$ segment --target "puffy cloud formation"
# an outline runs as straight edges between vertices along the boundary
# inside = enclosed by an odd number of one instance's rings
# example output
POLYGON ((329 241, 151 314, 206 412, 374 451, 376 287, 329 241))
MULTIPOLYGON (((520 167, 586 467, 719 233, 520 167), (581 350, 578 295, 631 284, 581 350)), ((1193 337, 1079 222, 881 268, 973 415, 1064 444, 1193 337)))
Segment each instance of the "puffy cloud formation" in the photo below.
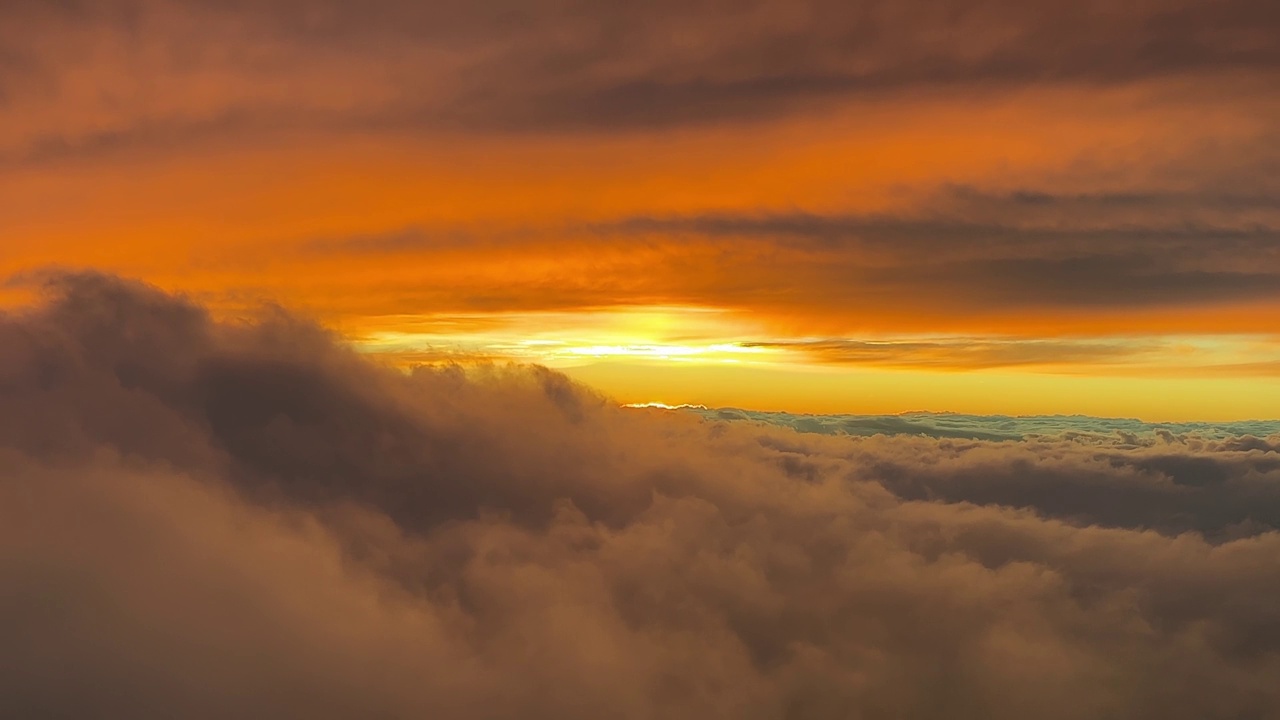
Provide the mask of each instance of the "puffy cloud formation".
POLYGON ((424 369, 408 375, 370 363, 314 327, 279 314, 241 324, 216 322, 189 302, 106 277, 79 276, 56 281, 47 304, 0 319, 0 713, 8 717, 867 718, 1264 718, 1280 712, 1280 533, 1275 532, 1278 461, 1274 443, 1256 438, 1177 438, 1099 446, 1065 437, 1012 441, 833 436, 667 411, 623 409, 552 372, 536 368, 424 369))
POLYGON ((1131 418, 1104 418, 1081 415, 1042 415, 1022 416, 980 415, 946 412, 910 412, 892 415, 822 414, 801 414, 699 406, 680 406, 711 420, 747 420, 786 427, 805 433, 836 434, 859 436, 888 435, 921 435, 927 437, 987 440, 1060 439, 1130 448, 1160 444, 1195 444, 1196 448, 1261 449, 1280 449, 1263 437, 1280 434, 1280 420, 1258 420, 1215 422, 1176 422, 1154 423, 1131 418), (1216 444, 1206 441, 1225 441, 1216 444))
POLYGON ((1131 419, 1060 416, 1007 417, 923 412, 881 416, 837 415, 800 415, 729 409, 688 408, 692 412, 714 420, 749 421, 811 433, 862 438, 847 457, 855 461, 854 475, 880 484, 902 498, 1029 508, 1044 516, 1075 522, 1125 528, 1152 528, 1170 535, 1195 530, 1212 540, 1260 533, 1280 528, 1280 423, 1269 421, 1152 424, 1131 419))

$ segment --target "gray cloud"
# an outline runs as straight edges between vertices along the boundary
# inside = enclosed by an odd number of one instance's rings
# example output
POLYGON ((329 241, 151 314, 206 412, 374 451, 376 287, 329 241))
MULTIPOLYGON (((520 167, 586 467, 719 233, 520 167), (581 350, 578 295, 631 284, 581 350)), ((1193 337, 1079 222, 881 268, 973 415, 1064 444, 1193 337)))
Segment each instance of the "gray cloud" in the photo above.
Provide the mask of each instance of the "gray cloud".
MULTIPOLYGON (((884 2, 807 2, 796 4, 764 0, 734 7, 731 13, 715 3, 650 3, 641 5, 552 2, 521 6, 501 2, 429 9, 396 1, 379 3, 354 13, 342 3, 332 3, 308 25, 295 24, 296 37, 359 37, 356 27, 373 37, 404 36, 440 41, 449 31, 469 39, 482 39, 498 48, 464 70, 467 86, 442 110, 424 108, 424 116, 514 130, 651 127, 778 115, 805 101, 950 84, 1019 85, 1049 81, 1115 82, 1219 71, 1274 71, 1280 56, 1265 38, 1277 21, 1265 4, 1252 0, 1219 3, 1137 4, 1119 12, 1106 4, 963 2, 923 8, 884 2)), ((299 9, 284 3, 273 9, 276 18, 290 16, 299 9)))
POLYGON ((890 275, 889 282, 904 280, 911 283, 927 284, 952 293, 965 293, 971 298, 993 306, 1011 303, 1042 307, 1137 307, 1149 305, 1203 305, 1208 303, 1266 299, 1273 300, 1280 297, 1280 276, 1269 267, 1253 271, 1205 268, 1177 268, 1150 256, 1133 254, 1120 256, 1079 256, 1060 258, 1003 258, 961 263, 954 267, 928 268, 920 272, 903 268, 890 275))
POLYGON ((1056 0, 1031 4, 997 0, 920 5, 874 0, 859 2, 761 0, 728 8, 715 2, 608 4, 543 0, 539 2, 416 3, 397 0, 355 3, 282 0, 254 3, 124 0, 105 4, 12 2, 0 44, 0 94, 32 121, 21 128, 30 151, 98 146, 126 138, 151 139, 146 127, 180 125, 211 133, 309 127, 383 129, 463 128, 506 131, 627 130, 774 117, 825 102, 951 87, 987 90, 1054 84, 1111 84, 1172 78, 1269 77, 1280 59, 1271 38, 1279 28, 1272 7, 1262 0, 1126 4, 1056 0), (49 100, 82 114, 82 127, 40 125, 49 100), (76 85, 88 62, 99 75, 99 98, 76 85))
POLYGON ((999 313, 1030 308, 1132 308, 1275 300, 1280 293, 1276 194, 1270 193, 1110 193, 1070 195, 1028 190, 994 194, 967 187, 953 187, 900 214, 824 215, 809 213, 769 214, 716 214, 669 217, 633 217, 591 228, 607 238, 643 238, 672 243, 699 243, 724 248, 717 264, 726 283, 742 279, 742 286, 706 289, 706 295, 751 301, 751 295, 829 307, 863 304, 927 305, 936 313, 940 296, 955 309, 999 313))
MULTIPOLYGON (((302 255, 332 253, 372 256, 392 254, 442 260, 462 250, 527 253, 544 257, 592 257, 590 276, 570 270, 521 280, 480 292, 466 284, 428 288, 407 284, 394 288, 395 298, 431 296, 419 303, 470 309, 516 309, 600 306, 631 299, 747 308, 785 314, 868 306, 928 309, 930 315, 983 313, 998 316, 1035 310, 1117 310, 1273 301, 1280 297, 1280 196, 1258 187, 1251 193, 1209 192, 1124 192, 1068 194, 1031 189, 995 193, 961 185, 943 189, 894 214, 817 214, 808 212, 627 217, 608 222, 548 224, 490 228, 475 224, 412 225, 343 237, 324 237, 298 242, 302 255), (636 272, 655 263, 663 265, 663 273, 636 272)), ((975 364, 1032 364, 1049 351, 1099 358, 1134 351, 1102 343, 1072 345, 1034 344, 968 346, 975 364)), ((847 360, 865 359, 879 348, 833 339, 820 350, 847 360)), ((926 353, 917 352, 907 359, 927 360, 926 353)))
POLYGON ((916 251, 927 250, 945 256, 962 257, 988 250, 1035 252, 1050 247, 1062 252, 1082 251, 1122 253, 1136 249, 1165 250, 1175 254, 1222 247, 1224 251, 1265 250, 1275 243, 1278 231, 1273 223, 1280 220, 1280 195, 1221 196, 1190 194, 1063 196, 1028 190, 1003 195, 981 194, 965 188, 944 193, 898 215, 822 215, 810 213, 668 217, 635 217, 589 227, 591 231, 607 235, 661 234, 721 238, 770 238, 806 248, 853 246, 916 251), (1237 226, 1241 210, 1265 211, 1265 219, 1237 226), (1196 210, 1215 210, 1220 223, 1195 222, 1196 210), (1119 211, 1141 211, 1135 215, 1121 215, 1119 211))
POLYGON ((426 369, 405 375, 363 360, 312 326, 279 314, 240 324, 216 323, 191 303, 103 276, 78 276, 55 281, 48 303, 0 318, 0 634, 0 714, 25 717, 560 717, 1233 718, 1270 716, 1280 705, 1273 679, 1280 668, 1280 533, 1274 532, 1275 441, 1235 436, 1098 446, 1064 437, 1015 442, 828 436, 669 412, 626 410, 541 368, 426 369))

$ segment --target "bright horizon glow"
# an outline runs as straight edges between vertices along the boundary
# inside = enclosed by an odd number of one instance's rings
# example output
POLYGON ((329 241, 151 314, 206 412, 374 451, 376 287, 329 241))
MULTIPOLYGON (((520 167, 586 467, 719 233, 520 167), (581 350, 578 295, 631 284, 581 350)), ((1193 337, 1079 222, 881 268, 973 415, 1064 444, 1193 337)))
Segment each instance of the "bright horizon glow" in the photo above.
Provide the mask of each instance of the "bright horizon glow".
POLYGON ((688 405, 806 413, 897 414, 916 411, 1022 415, 1083 414, 1161 421, 1270 419, 1280 405, 1280 383, 1267 374, 1280 365, 1280 344, 1269 335, 1204 335, 1110 336, 1046 338, 937 335, 868 336, 861 338, 769 337, 765 327, 724 310, 654 306, 595 310, 588 313, 532 313, 396 318, 407 330, 380 330, 352 338, 358 349, 403 366, 442 363, 505 362, 534 363, 557 369, 631 406, 677 407, 688 405))
POLYGON ((596 363, 563 370, 568 376, 604 391, 621 404, 703 405, 710 408, 733 407, 752 411, 825 414, 892 415, 914 412, 952 412, 977 415, 1085 415, 1104 418, 1132 418, 1147 422, 1216 422, 1278 419, 1275 408, 1280 407, 1280 383, 1228 377, 1189 382, 1183 378, 1060 376, 1025 373, 933 373, 873 369, 837 371, 822 368, 776 369, 730 366, 719 367, 680 365, 659 370, 622 363, 596 363))
MULTIPOLYGON (((620 399, 856 412, 934 409, 1221 418, 1280 415, 1280 304, 1280 189, 1275 185, 1280 107, 1269 65, 1234 73, 1229 63, 1163 67, 1139 52, 1117 76, 1100 77, 1083 50, 1062 57, 1026 46, 1027 77, 996 73, 1018 33, 965 42, 965 33, 916 36, 911 21, 884 47, 861 49, 815 35, 822 52, 785 58, 782 77, 870 80, 776 88, 765 68, 742 62, 744 47, 766 56, 792 37, 770 20, 735 28, 744 35, 684 56, 659 43, 612 65, 597 54, 494 35, 492 48, 462 32, 463 55, 437 35, 391 42, 318 43, 245 6, 225 11, 256 32, 219 34, 212 15, 172 38, 158 16, 146 58, 132 56, 136 32, 105 17, 87 24, 103 42, 91 64, 75 64, 76 38, 57 13, 30 18, 60 42, 24 44, 37 73, 11 88, 0 131, 0 279, 45 268, 86 268, 144 280, 235 318, 271 302, 312 318, 390 363, 523 361, 559 369, 620 399), (928 81, 927 48, 962 74, 928 81), (567 75, 546 72, 570 56, 584 64, 567 75), (675 75, 663 58, 689 66, 675 75)), ((1200 41, 1175 32, 1163 39, 1202 59, 1200 41)), ((31 299, 22 288, 0 287, 0 303, 13 308, 31 299)))

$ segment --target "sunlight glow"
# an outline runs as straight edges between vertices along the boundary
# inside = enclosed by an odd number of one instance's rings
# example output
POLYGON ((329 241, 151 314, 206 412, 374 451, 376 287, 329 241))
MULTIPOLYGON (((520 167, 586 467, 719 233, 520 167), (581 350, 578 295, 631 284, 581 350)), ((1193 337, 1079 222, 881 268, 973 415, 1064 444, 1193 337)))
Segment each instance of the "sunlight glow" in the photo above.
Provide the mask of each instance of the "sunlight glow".
POLYGON ((560 370, 607 393, 629 407, 670 408, 684 405, 739 406, 808 412, 845 410, 854 406, 864 411, 955 410, 974 412, 1086 412, 1101 415, 1135 415, 1164 420, 1212 416, 1206 407, 1219 408, 1220 417, 1263 417, 1272 412, 1275 385, 1260 385, 1258 379, 1280 372, 1280 340, 1268 335, 1181 335, 1018 338, 907 334, 854 337, 775 337, 765 328, 730 312, 713 309, 651 306, 596 310, 584 313, 509 313, 385 318, 380 328, 354 337, 357 348, 400 366, 497 362, 535 363, 560 370))
POLYGON ((712 308, 682 308, 655 306, 606 309, 583 313, 516 313, 497 315, 387 318, 390 327, 360 334, 354 340, 363 351, 397 357, 406 363, 455 362, 502 359, 543 364, 552 367, 571 367, 585 363, 615 359, 653 363, 735 364, 742 363, 790 363, 802 361, 802 355, 789 350, 745 343, 737 338, 760 337, 761 329, 729 313, 712 308))

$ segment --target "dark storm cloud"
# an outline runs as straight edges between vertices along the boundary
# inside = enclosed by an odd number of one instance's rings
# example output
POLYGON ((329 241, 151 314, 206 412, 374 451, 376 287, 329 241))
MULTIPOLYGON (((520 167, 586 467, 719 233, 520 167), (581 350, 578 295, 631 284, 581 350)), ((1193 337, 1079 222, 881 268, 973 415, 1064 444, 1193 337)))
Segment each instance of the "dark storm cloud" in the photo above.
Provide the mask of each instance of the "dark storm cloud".
POLYGON ((220 324, 186 301, 98 275, 55 280, 48 303, 0 319, 0 715, 20 717, 377 717, 958 718, 1265 718, 1280 708, 1280 573, 1274 444, 1258 438, 1141 437, 1126 446, 1044 438, 1021 442, 832 437, 661 411, 622 409, 542 368, 424 369, 409 375, 372 365, 307 324, 277 314, 248 323, 220 324))

